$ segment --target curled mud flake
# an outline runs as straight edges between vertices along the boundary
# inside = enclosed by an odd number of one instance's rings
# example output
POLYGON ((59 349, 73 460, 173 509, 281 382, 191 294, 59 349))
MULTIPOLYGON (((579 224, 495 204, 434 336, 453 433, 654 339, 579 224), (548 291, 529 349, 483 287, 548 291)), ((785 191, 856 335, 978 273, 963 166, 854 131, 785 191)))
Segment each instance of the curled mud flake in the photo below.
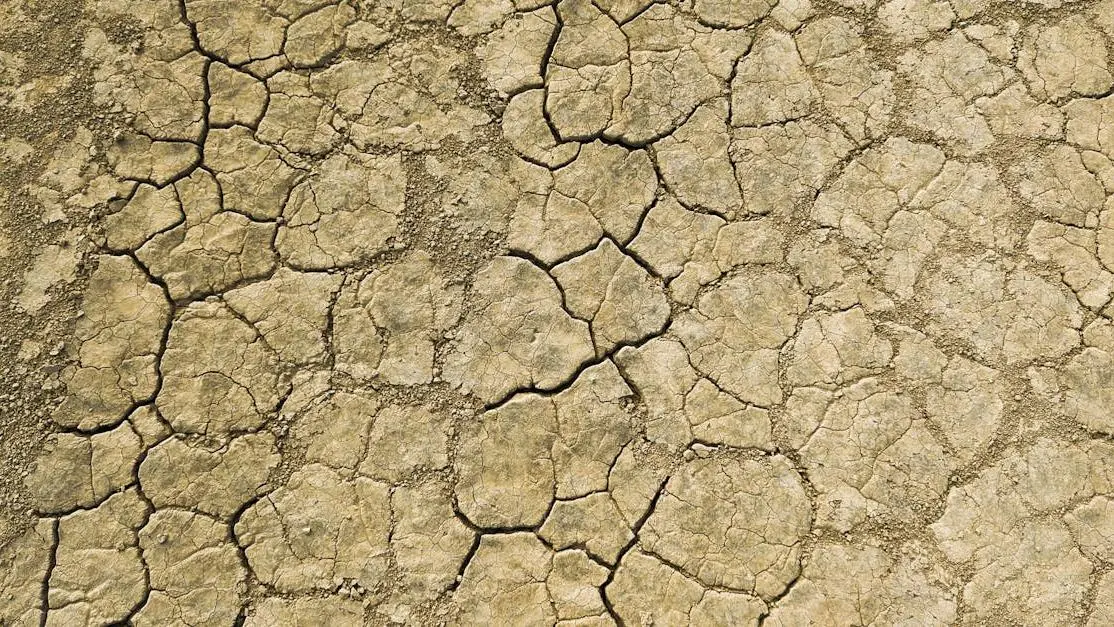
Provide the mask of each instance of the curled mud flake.
POLYGON ((400 583, 393 601, 403 604, 427 604, 440 596, 457 582, 456 577, 473 545, 475 534, 453 513, 451 487, 436 481, 409 487, 396 487, 391 494, 391 506, 395 522, 391 536, 391 547, 399 572, 400 583))
POLYGON ((334 343, 337 369, 360 379, 380 377, 394 385, 411 385, 429 383, 434 379, 434 345, 458 319, 460 311, 460 293, 457 287, 448 285, 440 269, 424 251, 417 251, 381 271, 372 273, 357 285, 353 284, 342 296, 334 313, 334 343))
POLYGON ((317 623, 323 623, 337 627, 361 627, 364 623, 364 605, 359 600, 332 596, 323 598, 317 597, 307 597, 295 598, 269 597, 255 604, 243 623, 247 627, 271 627, 277 625, 303 625, 317 623))
POLYGON ((1065 287, 1055 285, 1029 271, 1019 270, 1008 273, 998 264, 968 259, 955 259, 942 264, 940 269, 927 278, 927 288, 923 297, 925 308, 941 331, 969 343, 984 358, 994 360, 1004 359, 1009 364, 1025 363, 1040 358, 1052 358, 1065 354, 1080 343, 1079 329, 1082 325, 1082 311, 1076 299, 1065 287))
POLYGON ((762 600, 745 593, 708 589, 697 581, 648 554, 635 550, 625 555, 614 576, 605 589, 605 594, 619 618, 627 624, 637 624, 647 621, 664 625, 701 624, 757 625, 761 616, 766 613, 767 607, 762 600))
POLYGON ((355 21, 356 11, 346 0, 342 2, 316 10, 297 19, 286 31, 283 51, 293 66, 303 68, 319 67, 342 50, 345 42, 345 28, 355 21))
POLYGON ((205 164, 213 171, 220 186, 223 208, 245 214, 257 220, 273 220, 282 214, 284 204, 291 190, 303 174, 286 163, 276 149, 258 142, 254 137, 251 130, 243 127, 234 127, 229 129, 214 129, 207 137, 205 145, 205 164))
POLYGON ((690 462, 666 484, 665 490, 641 531, 640 544, 644 549, 675 565, 707 586, 719 586, 769 599, 779 596, 799 573, 800 544, 811 528, 811 509, 800 478, 782 456, 743 460, 720 457, 690 462))
POLYGON ((893 351, 891 343, 878 335, 874 324, 860 306, 846 311, 829 314, 820 314, 805 320, 791 346, 787 374, 788 381, 795 386, 830 384, 841 384, 876 373, 889 364, 893 351))
POLYGON ((910 401, 887 389, 876 379, 867 379, 843 391, 842 396, 830 401, 806 444, 800 450, 802 460, 812 482, 823 495, 857 493, 829 512, 818 523, 843 531, 868 517, 890 516, 905 520, 942 499, 946 492, 954 464, 928 429, 922 417, 910 401))
POLYGON ((780 349, 794 333, 798 319, 808 304, 808 300, 793 277, 776 272, 753 272, 735 276, 701 295, 693 309, 682 314, 676 320, 674 329, 690 354, 693 365, 721 388, 746 402, 766 407, 781 402, 782 394, 777 378, 780 349))
POLYGON ((249 74, 233 68, 219 62, 213 62, 209 65, 207 78, 210 95, 209 123, 215 127, 224 127, 238 124, 251 127, 255 126, 263 116, 267 103, 267 90, 266 85, 249 74))
POLYGON ((131 610, 143 602, 147 595, 146 568, 138 546, 136 534, 149 515, 148 507, 134 489, 112 496, 95 509, 79 511, 59 519, 55 563, 49 575, 45 624, 52 626, 80 624, 110 624, 126 620, 131 610))
POLYGON ((795 625, 852 624, 876 626, 901 624, 913 619, 920 625, 941 627, 955 623, 958 607, 954 586, 945 572, 919 559, 895 558, 874 547, 824 543, 814 548, 800 578, 786 596, 771 611, 765 622, 778 627, 795 625))
POLYGON ((787 34, 770 31, 757 39, 748 55, 739 61, 732 86, 731 121, 734 126, 759 126, 792 120, 806 116, 819 95, 805 68, 793 39, 787 34))
POLYGON ((335 154, 321 163, 313 175, 293 189, 283 211, 285 222, 279 229, 275 244, 280 255, 289 263, 300 268, 317 270, 348 266, 369 260, 388 249, 388 241, 399 233, 399 217, 403 209, 406 180, 400 157, 372 157, 359 155, 335 154))
POLYGON ((1104 95, 1114 84, 1114 77, 1108 68, 1108 52, 1102 34, 1090 26, 1082 16, 1072 15, 1060 21, 1045 26, 1034 24, 1028 28, 1018 54, 1018 66, 1031 90, 1037 97, 1048 100, 1058 100, 1070 95, 1093 96, 1104 95))
POLYGON ((124 134, 109 147, 107 154, 109 162, 116 174, 123 179, 147 182, 156 186, 161 187, 188 174, 200 161, 200 150, 197 144, 186 142, 156 141, 140 134, 124 134))
MULTIPOLYGON (((309 87, 309 78, 290 72, 283 72, 269 79, 266 86, 270 93, 265 113, 259 121, 256 139, 274 145, 279 145, 288 150, 306 155, 316 156, 325 155, 339 143, 340 136, 330 123, 332 112, 324 100, 313 94, 309 87)), ((286 193, 286 189, 280 186, 280 191, 286 193)))
POLYGON ((104 501, 108 496, 123 489, 132 482, 134 467, 143 450, 142 442, 129 424, 125 423, 112 430, 90 436, 62 433, 49 435, 32 473, 24 481, 31 494, 36 509, 42 512, 55 514, 69 512, 79 508, 89 508, 104 501))
POLYGON ((312 464, 294 473, 285 486, 276 490, 247 509, 234 527, 237 541, 243 547, 251 570, 262 582, 282 592, 306 592, 333 588, 336 582, 350 582, 365 590, 372 590, 383 581, 387 570, 390 521, 389 492, 387 485, 364 478, 346 479, 335 471, 318 464, 312 464))
POLYGON ((223 519, 229 518, 254 497, 263 493, 268 488, 268 475, 278 464, 280 459, 273 435, 262 433, 247 435, 225 441, 204 442, 180 437, 169 438, 150 451, 139 468, 139 482, 152 504, 159 508, 174 507, 193 510, 223 519))
POLYGON ((187 18, 195 25, 198 39, 203 50, 237 65, 276 56, 281 52, 290 20, 272 12, 263 0, 249 0, 245 2, 229 3, 218 0, 185 0, 184 5, 187 18))
POLYGON ((138 534, 139 544, 149 575, 150 596, 132 619, 137 626, 152 625, 220 625, 234 621, 241 608, 241 595, 247 573, 241 564, 237 547, 229 541, 227 525, 199 513, 176 509, 155 511, 138 534))
POLYGON ((0 546, 0 621, 14 626, 39 625, 43 612, 42 603, 42 588, 51 567, 51 557, 55 541, 54 521, 47 519, 39 519, 20 535, 0 546))
POLYGON ((524 532, 510 534, 486 535, 481 538, 477 549, 465 570, 459 586, 454 593, 453 599, 460 612, 457 620, 462 624, 474 625, 495 624, 555 624, 556 613, 545 584, 553 569, 553 553, 532 534, 524 532))
POLYGON ((623 253, 610 239, 605 239, 592 251, 555 267, 551 272, 561 289, 567 309, 580 320, 589 320, 597 355, 607 354, 617 346, 634 344, 660 332, 670 316, 670 308, 662 291, 661 281, 648 274, 636 261, 623 253))
POLYGON ((734 216, 742 207, 742 195, 736 182, 728 155, 729 140, 726 102, 721 100, 698 108, 694 114, 672 134, 655 144, 654 153, 664 181, 682 203, 689 207, 698 207, 722 216, 734 216))
POLYGON ((580 149, 580 144, 576 142, 563 142, 557 138, 545 118, 544 110, 545 92, 540 89, 531 89, 518 94, 511 98, 503 113, 501 126, 504 137, 521 156, 549 168, 556 168, 566 165, 575 159, 580 149))
POLYGON ((203 302, 184 308, 171 327, 162 366, 164 382, 156 401, 159 411, 178 433, 215 434, 257 429, 277 407, 289 386, 281 372, 278 357, 257 331, 238 318, 223 303, 203 302))
POLYGON ((634 537, 634 533, 629 529, 618 508, 607 492, 591 494, 571 501, 558 500, 537 533, 541 538, 558 550, 574 547, 582 547, 592 556, 609 564, 614 564, 634 537))
POLYGON ((476 48, 476 53, 482 62, 485 76, 489 84, 504 96, 520 93, 527 88, 543 87, 542 63, 557 25, 557 19, 552 7, 547 6, 535 11, 515 16, 505 21, 502 26, 487 36, 485 42, 476 48))
POLYGON ((456 472, 455 499, 462 513, 474 524, 486 528, 531 527, 542 522, 554 498, 556 482, 552 451, 558 436, 558 428, 555 408, 550 399, 533 394, 516 396, 500 407, 487 412, 465 426, 454 462, 456 472))
POLYGON ((867 140, 881 138, 892 120, 897 103, 893 71, 883 68, 871 54, 864 42, 859 28, 845 18, 825 17, 810 22, 794 36, 797 48, 818 92, 824 107, 835 119, 836 123, 856 142, 862 143, 867 140))
POLYGON ((170 305, 159 287, 149 282, 143 271, 130 258, 101 255, 82 305, 84 313, 75 326, 74 334, 78 344, 75 364, 62 371, 62 380, 67 386, 67 396, 53 414, 54 421, 64 427, 91 429, 108 426, 124 418, 133 405, 149 397, 155 392, 158 380, 157 361, 163 332, 170 313, 170 305))
POLYGON ((270 279, 226 292, 224 298, 226 303, 255 327, 280 358, 289 363, 299 364, 318 363, 325 359, 327 350, 325 336, 328 326, 329 304, 340 288, 342 277, 320 272, 305 273, 281 268, 270 279))
POLYGON ((552 569, 546 581, 547 591, 559 619, 566 621, 581 619, 589 625, 610 625, 602 617, 608 613, 599 589, 607 580, 609 572, 605 567, 594 561, 582 550, 563 550, 554 555, 552 569))
POLYGON ((475 314, 468 316, 456 334, 458 339, 445 360, 443 375, 447 381, 487 402, 495 402, 515 390, 534 386, 544 389, 553 389, 571 377, 594 353, 587 323, 572 318, 562 307, 562 296, 554 282, 544 271, 525 260, 511 257, 498 257, 476 275, 470 295, 477 308, 475 314))

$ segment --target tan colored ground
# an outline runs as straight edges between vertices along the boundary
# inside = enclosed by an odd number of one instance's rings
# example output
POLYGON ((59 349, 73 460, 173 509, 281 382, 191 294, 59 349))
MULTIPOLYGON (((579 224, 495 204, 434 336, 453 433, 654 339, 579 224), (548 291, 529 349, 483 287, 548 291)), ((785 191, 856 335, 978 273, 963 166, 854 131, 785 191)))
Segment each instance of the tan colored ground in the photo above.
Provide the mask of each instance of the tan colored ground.
POLYGON ((0 625, 755 625, 1114 625, 1114 0, 0 0, 0 558, 0 625))

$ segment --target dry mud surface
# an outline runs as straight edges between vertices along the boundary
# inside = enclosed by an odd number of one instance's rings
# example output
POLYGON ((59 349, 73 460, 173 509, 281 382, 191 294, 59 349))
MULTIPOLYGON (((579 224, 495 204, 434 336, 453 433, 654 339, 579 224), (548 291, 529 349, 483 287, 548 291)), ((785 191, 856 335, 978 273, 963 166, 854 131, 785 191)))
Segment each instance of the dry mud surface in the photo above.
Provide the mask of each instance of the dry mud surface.
POLYGON ((0 21, 0 625, 942 625, 1114 625, 1114 32, 1113 0, 2 0, 0 21))

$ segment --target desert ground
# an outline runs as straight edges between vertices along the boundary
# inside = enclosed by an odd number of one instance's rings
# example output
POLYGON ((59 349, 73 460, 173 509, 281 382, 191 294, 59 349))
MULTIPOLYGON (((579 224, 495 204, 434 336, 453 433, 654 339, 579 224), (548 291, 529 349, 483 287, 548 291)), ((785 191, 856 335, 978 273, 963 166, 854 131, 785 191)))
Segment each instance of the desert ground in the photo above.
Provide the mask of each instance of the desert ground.
POLYGON ((777 626, 1114 625, 1114 0, 0 0, 0 626, 169 625, 777 626))

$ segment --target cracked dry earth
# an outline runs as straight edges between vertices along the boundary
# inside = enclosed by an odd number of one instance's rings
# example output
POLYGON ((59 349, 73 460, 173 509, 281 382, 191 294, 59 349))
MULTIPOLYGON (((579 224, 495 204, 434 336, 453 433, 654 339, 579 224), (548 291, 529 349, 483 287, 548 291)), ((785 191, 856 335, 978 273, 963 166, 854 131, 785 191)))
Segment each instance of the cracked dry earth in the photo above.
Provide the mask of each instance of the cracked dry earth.
POLYGON ((139 625, 1114 625, 1114 0, 1 0, 0 13, 0 462, 0 625, 139 625))

